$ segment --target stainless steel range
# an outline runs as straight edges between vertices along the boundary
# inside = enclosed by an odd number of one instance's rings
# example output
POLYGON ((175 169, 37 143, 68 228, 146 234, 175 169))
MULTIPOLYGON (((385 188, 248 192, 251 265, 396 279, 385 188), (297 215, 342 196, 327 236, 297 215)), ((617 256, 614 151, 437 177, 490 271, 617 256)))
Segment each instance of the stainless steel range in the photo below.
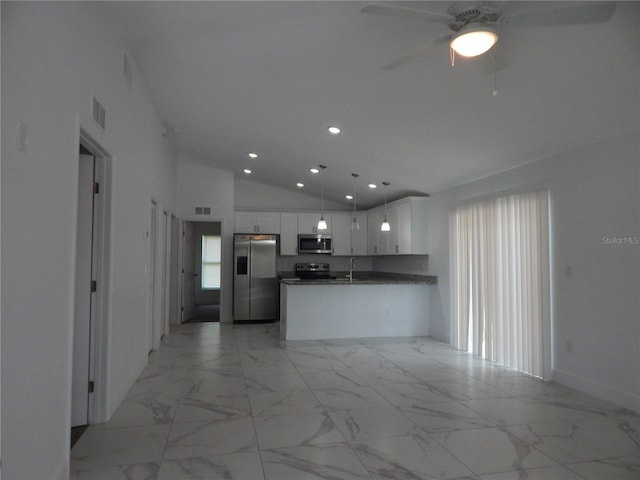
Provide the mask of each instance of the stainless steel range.
POLYGON ((330 271, 330 264, 326 263, 297 263, 295 266, 295 272, 297 277, 304 280, 314 280, 331 279, 336 278, 330 271))

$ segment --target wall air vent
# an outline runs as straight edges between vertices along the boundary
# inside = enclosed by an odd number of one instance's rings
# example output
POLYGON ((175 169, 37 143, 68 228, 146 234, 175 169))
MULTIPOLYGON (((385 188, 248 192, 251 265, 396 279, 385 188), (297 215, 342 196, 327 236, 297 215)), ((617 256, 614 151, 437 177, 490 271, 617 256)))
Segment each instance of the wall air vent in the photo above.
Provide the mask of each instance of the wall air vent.
POLYGON ((211 213, 211 208, 209 207, 195 207, 195 214, 198 215, 210 215, 211 213))
POLYGON ((105 110, 100 102, 94 97, 93 99, 92 117, 101 128, 102 130, 106 130, 106 114, 105 110))

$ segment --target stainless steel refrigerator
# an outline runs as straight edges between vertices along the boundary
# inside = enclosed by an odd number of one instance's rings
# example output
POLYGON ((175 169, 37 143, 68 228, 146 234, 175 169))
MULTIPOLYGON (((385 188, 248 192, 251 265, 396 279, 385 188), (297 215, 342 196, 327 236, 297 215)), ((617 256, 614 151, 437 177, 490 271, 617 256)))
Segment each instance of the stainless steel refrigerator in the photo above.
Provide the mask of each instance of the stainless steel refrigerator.
POLYGON ((234 234, 234 292, 233 315, 234 321, 277 321, 279 304, 279 287, 278 283, 276 261, 278 250, 278 235, 247 234, 234 234))

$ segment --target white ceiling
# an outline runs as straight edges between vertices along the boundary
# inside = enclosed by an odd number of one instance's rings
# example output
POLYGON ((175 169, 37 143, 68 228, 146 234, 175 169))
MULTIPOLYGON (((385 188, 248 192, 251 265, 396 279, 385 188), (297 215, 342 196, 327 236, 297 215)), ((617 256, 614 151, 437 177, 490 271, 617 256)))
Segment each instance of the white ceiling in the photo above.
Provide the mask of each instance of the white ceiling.
MULTIPOLYGON (((458 59, 454 68, 450 67, 448 45, 434 48, 415 60, 389 72, 380 68, 416 46, 450 33, 446 25, 359 13, 365 2, 107 2, 98 7, 113 20, 117 30, 129 44, 162 119, 180 133, 168 137, 176 148, 203 162, 242 175, 242 168, 251 167, 253 180, 295 190, 295 181, 305 181, 310 194, 319 195, 319 180, 309 174, 309 166, 328 165, 324 175, 325 197, 342 202, 352 187, 351 172, 359 173, 360 205, 369 206, 382 202, 382 188, 370 193, 365 183, 389 181, 388 194, 391 199, 410 193, 431 193, 638 127, 640 59, 640 2, 620 3, 610 21, 599 25, 503 29, 495 52, 501 68, 497 74, 498 95, 494 97, 493 52, 476 59, 458 59), (328 125, 338 125, 344 133, 334 137, 325 131, 328 125), (258 160, 248 159, 247 152, 258 152, 258 160)), ((445 13, 451 2, 412 2, 412 6, 445 13)), ((504 3, 503 8, 523 8, 523 2, 504 3)))

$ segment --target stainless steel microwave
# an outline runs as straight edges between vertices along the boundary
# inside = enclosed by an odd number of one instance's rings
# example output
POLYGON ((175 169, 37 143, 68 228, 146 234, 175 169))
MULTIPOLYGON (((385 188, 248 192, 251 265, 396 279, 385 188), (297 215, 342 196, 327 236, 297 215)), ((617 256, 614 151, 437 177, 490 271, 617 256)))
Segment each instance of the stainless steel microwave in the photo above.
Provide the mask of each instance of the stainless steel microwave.
POLYGON ((298 254, 331 254, 333 249, 332 242, 332 236, 328 234, 298 234, 298 254))

